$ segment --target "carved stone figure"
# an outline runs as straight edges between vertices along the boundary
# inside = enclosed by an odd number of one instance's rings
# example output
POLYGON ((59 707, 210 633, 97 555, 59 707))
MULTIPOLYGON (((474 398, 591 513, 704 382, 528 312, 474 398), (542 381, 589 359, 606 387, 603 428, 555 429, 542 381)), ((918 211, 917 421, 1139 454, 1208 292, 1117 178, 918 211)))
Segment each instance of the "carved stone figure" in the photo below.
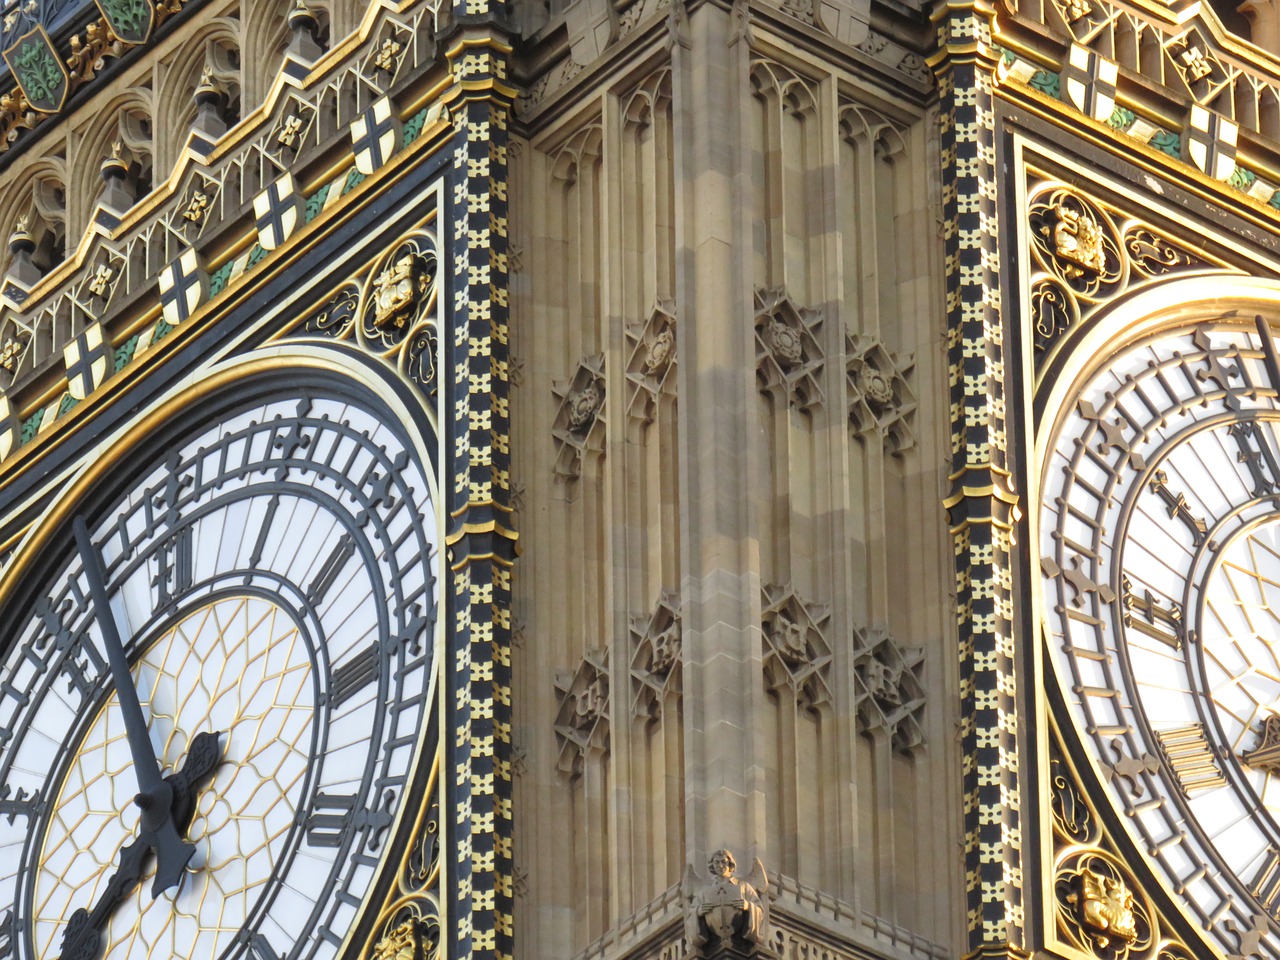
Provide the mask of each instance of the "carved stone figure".
POLYGON ((761 861, 755 857, 750 874, 745 877, 736 876, 736 862, 730 850, 720 849, 712 853, 708 862, 708 879, 701 882, 691 864, 687 869, 684 886, 686 901, 686 935, 691 957, 707 958, 772 956, 768 909, 768 880, 761 861))

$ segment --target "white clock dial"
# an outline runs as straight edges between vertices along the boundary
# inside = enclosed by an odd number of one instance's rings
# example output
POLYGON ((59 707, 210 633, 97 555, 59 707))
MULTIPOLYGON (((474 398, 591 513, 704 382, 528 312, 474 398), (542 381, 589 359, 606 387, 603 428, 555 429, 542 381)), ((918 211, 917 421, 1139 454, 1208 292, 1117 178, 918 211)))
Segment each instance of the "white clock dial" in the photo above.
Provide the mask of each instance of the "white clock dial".
POLYGON ((207 427, 181 430, 183 443, 157 450, 95 501, 65 508, 87 520, 88 557, 57 531, 53 572, 31 576, 23 601, 0 614, 21 628, 0 662, 0 922, 10 923, 18 960, 138 960, 153 957, 325 960, 337 956, 374 884, 384 853, 396 830, 424 743, 435 679, 436 521, 429 478, 390 416, 371 405, 320 393, 241 402, 207 427), (157 832, 169 824, 195 849, 175 884, 152 898, 164 852, 157 832), (151 754, 174 798, 149 820, 133 797, 143 790, 139 771, 151 754), (131 684, 122 691, 110 664, 113 645, 93 590, 99 577, 131 684), (127 700, 133 698, 146 721, 141 743, 129 732, 127 700))
POLYGON ((1050 658, 1068 711, 1135 843, 1225 956, 1238 949, 1240 932, 1264 927, 1263 948, 1280 956, 1280 767, 1258 762, 1267 719, 1280 714, 1280 376, 1270 328, 1204 324, 1134 344, 1105 359, 1078 389, 1074 406, 1059 417, 1042 474, 1040 553, 1050 658))

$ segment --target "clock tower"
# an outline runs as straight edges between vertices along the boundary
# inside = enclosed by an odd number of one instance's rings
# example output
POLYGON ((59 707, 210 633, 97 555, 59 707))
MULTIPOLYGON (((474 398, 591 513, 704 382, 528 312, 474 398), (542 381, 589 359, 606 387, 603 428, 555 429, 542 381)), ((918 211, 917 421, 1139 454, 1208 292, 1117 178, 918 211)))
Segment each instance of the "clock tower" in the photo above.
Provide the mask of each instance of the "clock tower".
POLYGON ((436 960, 563 957, 575 960, 1272 960, 1280 956, 1280 38, 1277 5, 1106 0, 15 0, 0 6, 0 767, 0 960, 436 960))

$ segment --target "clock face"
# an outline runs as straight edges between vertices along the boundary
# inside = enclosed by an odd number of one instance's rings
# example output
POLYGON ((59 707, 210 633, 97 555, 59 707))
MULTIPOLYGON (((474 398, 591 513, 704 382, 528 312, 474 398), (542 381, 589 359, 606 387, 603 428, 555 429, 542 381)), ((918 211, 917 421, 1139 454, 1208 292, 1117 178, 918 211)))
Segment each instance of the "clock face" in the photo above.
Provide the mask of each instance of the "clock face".
POLYGON ((136 478, 92 506, 69 505, 86 524, 91 550, 85 554, 63 533, 49 547, 60 560, 0 617, 17 629, 0 662, 0 924, 7 925, 11 954, 20 960, 66 957, 329 958, 337 955, 373 883, 403 807, 427 725, 433 688, 437 569, 436 522, 427 475, 389 417, 335 396, 295 394, 247 403, 136 468, 136 478), (162 850, 139 804, 139 750, 149 752, 174 793, 162 816, 194 850, 175 884, 152 897, 162 850), (111 641, 93 591, 99 575, 131 683, 122 692, 111 667, 111 641), (129 699, 146 721, 141 743, 128 726, 129 699))
POLYGON ((1200 324, 1130 345, 1096 366, 1054 428, 1043 467, 1039 549, 1049 657, 1069 713, 1119 818, 1158 876, 1224 955, 1239 954, 1244 935, 1261 934, 1261 955, 1280 955, 1280 502, 1280 367, 1271 330, 1259 324, 1200 324))

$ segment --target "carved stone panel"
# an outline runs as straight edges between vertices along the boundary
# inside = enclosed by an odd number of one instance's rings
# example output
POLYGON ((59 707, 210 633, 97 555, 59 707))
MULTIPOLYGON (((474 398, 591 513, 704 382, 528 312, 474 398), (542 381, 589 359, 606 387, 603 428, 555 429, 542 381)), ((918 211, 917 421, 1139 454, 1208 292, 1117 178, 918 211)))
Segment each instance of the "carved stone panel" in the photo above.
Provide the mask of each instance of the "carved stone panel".
POLYGON ((592 753, 606 754, 609 749, 610 686, 607 649, 587 652, 575 671, 561 673, 555 679, 558 707, 555 729, 558 751, 558 769, 572 779, 581 774, 585 757, 592 753))
POLYGON ((920 647, 904 647, 891 636, 883 625, 876 625, 857 632, 855 638, 855 700, 860 731, 884 730, 889 736, 894 750, 909 755, 924 742, 922 718, 925 702, 923 679, 924 650, 920 647))
POLYGON ((655 721, 661 719, 664 702, 668 694, 680 692, 682 653, 682 642, 679 596, 672 591, 664 591, 651 614, 633 617, 631 621, 633 705, 635 716, 655 721))
POLYGON ((557 450, 555 469, 557 477, 574 478, 580 476, 584 454, 593 443, 602 443, 605 397, 604 358, 602 354, 583 358, 573 376, 553 384, 553 393, 560 402, 552 430, 557 450))
POLYGON ((858 437, 879 436, 887 453, 901 454, 916 444, 914 423, 917 400, 911 385, 915 363, 913 355, 890 354, 878 337, 852 336, 847 338, 847 383, 850 426, 858 437))
POLYGON ((794 592, 789 585, 769 585, 764 588, 763 607, 764 671, 767 687, 774 692, 788 690, 803 709, 813 709, 831 700, 829 677, 832 654, 827 635, 830 622, 830 605, 807 602, 794 592))
POLYGON ((804 412, 822 404, 824 397, 819 377, 825 359, 815 335, 822 321, 820 312, 798 307, 784 290, 757 291, 755 327, 757 379, 761 392, 771 396, 781 405, 794 405, 804 412))

